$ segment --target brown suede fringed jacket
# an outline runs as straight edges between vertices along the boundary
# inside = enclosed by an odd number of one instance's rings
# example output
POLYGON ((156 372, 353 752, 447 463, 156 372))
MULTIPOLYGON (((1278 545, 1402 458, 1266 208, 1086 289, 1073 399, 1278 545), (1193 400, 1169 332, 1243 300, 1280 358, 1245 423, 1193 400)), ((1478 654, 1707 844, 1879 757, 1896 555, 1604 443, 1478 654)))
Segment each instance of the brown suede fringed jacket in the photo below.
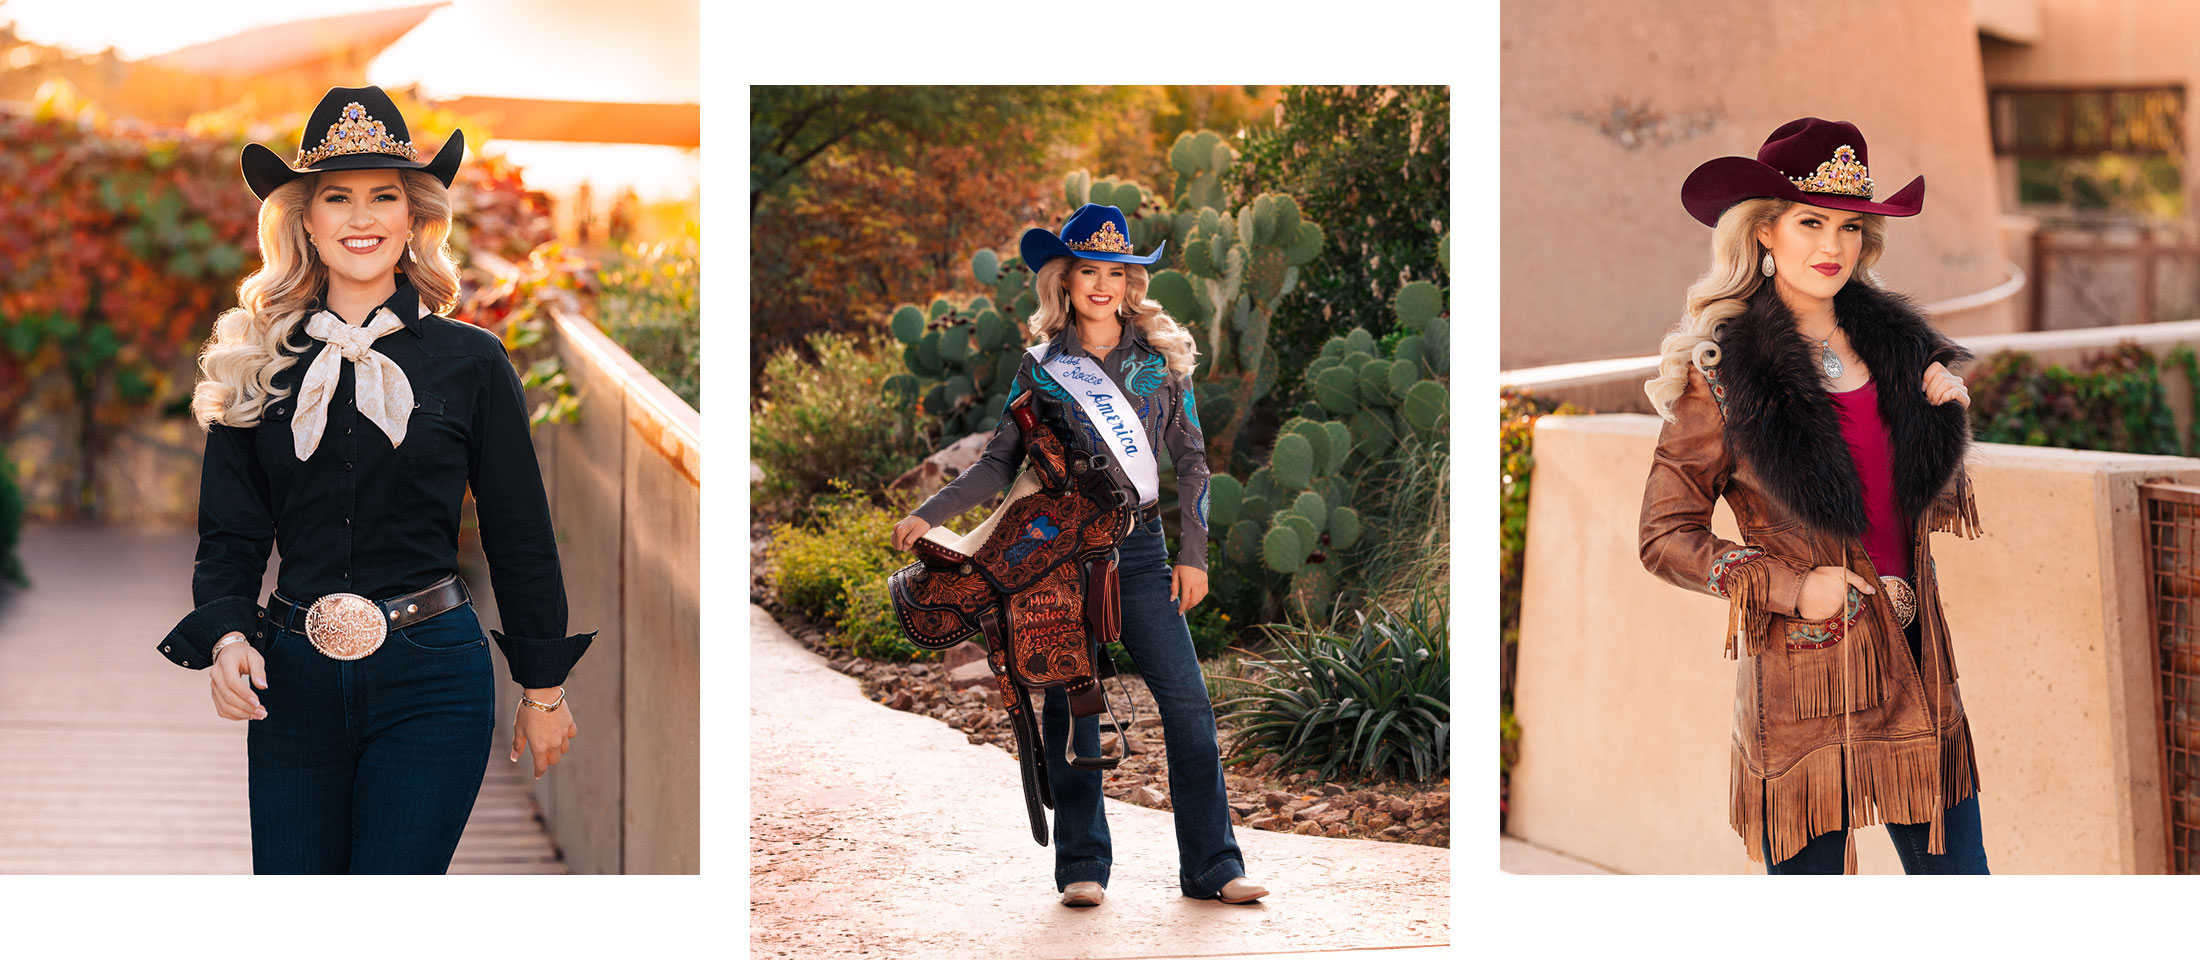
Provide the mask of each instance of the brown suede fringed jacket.
POLYGON ((1708 370, 1690 365, 1688 387, 1671 408, 1648 475, 1640 521, 1640 553, 1646 568, 1668 582, 1730 601, 1727 656, 1739 657, 1729 819, 1755 862, 1767 834, 1774 861, 1789 859, 1814 836, 1842 829, 1844 796, 1850 825, 1930 822, 1930 851, 1944 853, 1945 811, 1976 790, 1976 769, 1927 535, 1936 530, 1977 537, 1977 511, 1963 462, 1970 435, 1966 411, 1960 403, 1929 404, 1921 389, 1924 371, 1935 360, 1953 367, 1972 355, 1937 332, 1908 299, 1852 281, 1834 298, 1835 312, 1853 350, 1878 383, 1879 414, 1888 428, 1898 503, 1910 524, 1922 664, 1913 654, 1886 590, 1866 596, 1851 587, 1844 614, 1825 620, 1799 620, 1796 607, 1805 575, 1816 566, 1841 566, 1878 580, 1861 540, 1867 524, 1862 486, 1820 371, 1818 346, 1797 332, 1792 314, 1767 283, 1751 298, 1749 309, 1723 325, 1718 362, 1708 370), (1736 516, 1743 544, 1720 539, 1710 529, 1715 500, 1723 495, 1736 516))

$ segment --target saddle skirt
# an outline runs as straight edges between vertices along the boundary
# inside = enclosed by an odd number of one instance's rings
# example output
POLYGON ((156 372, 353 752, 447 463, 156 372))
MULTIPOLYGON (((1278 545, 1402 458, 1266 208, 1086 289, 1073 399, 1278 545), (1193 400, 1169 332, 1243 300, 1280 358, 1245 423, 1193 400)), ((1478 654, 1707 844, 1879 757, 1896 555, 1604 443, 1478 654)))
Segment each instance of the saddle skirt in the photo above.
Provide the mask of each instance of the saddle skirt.
POLYGON ((1114 640, 1120 611, 1114 602, 1088 603, 1086 566, 1109 556, 1129 530, 1135 516, 1131 496, 1105 467, 1104 459, 1070 452, 1052 425, 1039 421, 1026 393, 1012 409, 1021 425, 1031 466, 1014 482, 1004 505, 967 536, 936 526, 914 545, 919 560, 895 572, 888 581, 900 626, 911 643, 926 649, 946 649, 982 631, 988 612, 1005 612, 1012 679, 1031 688, 1075 683, 1092 678, 1090 658, 1082 653, 1099 627, 1105 640, 1114 640))

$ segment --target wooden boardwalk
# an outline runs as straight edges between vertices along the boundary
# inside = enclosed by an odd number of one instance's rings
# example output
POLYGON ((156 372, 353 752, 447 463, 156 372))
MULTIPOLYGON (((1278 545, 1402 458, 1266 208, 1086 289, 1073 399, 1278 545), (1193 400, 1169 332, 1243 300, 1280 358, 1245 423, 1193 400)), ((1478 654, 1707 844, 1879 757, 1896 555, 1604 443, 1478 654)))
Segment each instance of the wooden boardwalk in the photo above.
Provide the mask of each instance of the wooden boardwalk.
MULTIPOLYGON (((188 583, 196 536, 189 530, 147 530, 85 526, 29 525, 19 551, 35 586, 0 597, 0 873, 243 873, 251 869, 247 806, 245 725, 214 715, 204 673, 176 668, 153 650, 157 641, 191 606, 188 583)), ((486 780, 450 872, 455 873, 566 873, 539 817, 525 774, 493 747, 486 780)))

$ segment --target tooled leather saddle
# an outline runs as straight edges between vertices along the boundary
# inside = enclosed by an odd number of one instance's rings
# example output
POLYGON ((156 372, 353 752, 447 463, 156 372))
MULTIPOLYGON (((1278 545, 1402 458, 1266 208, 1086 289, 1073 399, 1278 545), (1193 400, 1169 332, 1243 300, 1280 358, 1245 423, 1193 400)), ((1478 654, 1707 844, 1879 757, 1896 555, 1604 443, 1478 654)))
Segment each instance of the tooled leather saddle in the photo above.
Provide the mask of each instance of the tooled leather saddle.
POLYGON ((1053 808, 1035 693, 1057 686, 1067 694, 1073 719, 1106 714, 1100 730, 1118 735, 1116 755, 1079 756, 1072 737, 1063 759, 1077 769, 1113 769, 1124 757, 1122 734, 1130 725, 1117 722, 1099 682, 1116 672, 1102 645, 1120 639, 1120 606, 1117 588, 1117 545, 1128 534, 1136 516, 1136 497, 1108 468, 1107 455, 1076 452, 1065 442, 1066 425, 1040 416, 1028 392, 1008 407, 1019 427, 1029 466, 1013 485, 1003 506, 966 537, 935 527, 913 545, 919 560, 891 574, 888 585, 901 629, 911 642, 926 649, 947 649, 981 632, 988 639, 988 658, 1015 736, 1027 810, 1035 842, 1047 846, 1050 834, 1043 809, 1053 808))

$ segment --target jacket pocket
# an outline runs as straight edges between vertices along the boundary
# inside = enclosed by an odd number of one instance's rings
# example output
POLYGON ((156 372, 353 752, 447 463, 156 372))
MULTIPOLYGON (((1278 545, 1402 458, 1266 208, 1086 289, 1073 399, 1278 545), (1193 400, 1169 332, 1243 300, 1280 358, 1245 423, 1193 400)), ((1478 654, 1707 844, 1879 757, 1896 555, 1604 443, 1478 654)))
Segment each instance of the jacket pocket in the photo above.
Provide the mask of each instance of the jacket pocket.
POLYGON ((1850 587, 1844 614, 1824 619, 1776 617, 1773 624, 1775 635, 1783 640, 1780 662, 1781 686, 1793 706, 1791 715, 1799 719, 1829 716, 1874 707, 1886 700, 1890 692, 1877 645, 1869 641, 1879 633, 1874 607, 1860 591, 1850 587))

